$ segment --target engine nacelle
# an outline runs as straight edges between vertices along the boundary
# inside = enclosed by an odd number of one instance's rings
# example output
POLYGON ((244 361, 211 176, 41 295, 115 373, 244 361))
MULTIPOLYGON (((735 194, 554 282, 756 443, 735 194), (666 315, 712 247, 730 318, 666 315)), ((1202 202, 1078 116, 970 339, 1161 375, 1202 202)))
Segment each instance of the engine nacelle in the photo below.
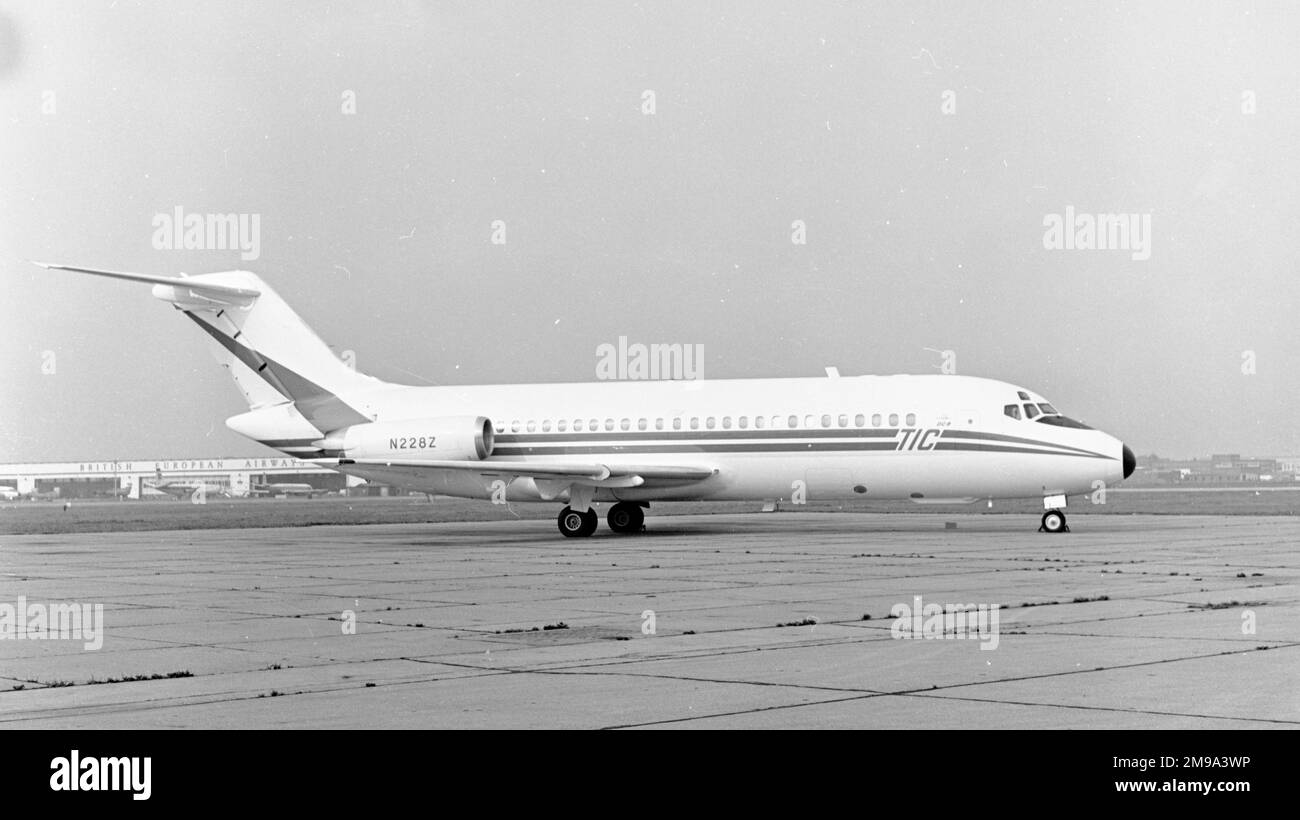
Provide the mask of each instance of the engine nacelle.
POLYGON ((331 433, 316 444, 324 450, 340 452, 343 458, 373 460, 481 460, 491 455, 494 447, 494 431, 487 417, 451 416, 353 425, 331 433))

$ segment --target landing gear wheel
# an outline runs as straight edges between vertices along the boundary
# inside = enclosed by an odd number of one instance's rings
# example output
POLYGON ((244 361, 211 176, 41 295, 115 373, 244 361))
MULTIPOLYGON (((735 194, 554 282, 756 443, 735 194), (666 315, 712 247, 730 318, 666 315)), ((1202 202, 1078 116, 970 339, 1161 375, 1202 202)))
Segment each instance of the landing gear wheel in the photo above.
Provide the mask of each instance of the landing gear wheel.
POLYGON ((587 537, 593 534, 597 528, 599 518, 593 509, 582 512, 576 511, 566 506, 559 514, 557 521, 560 532, 567 537, 587 537))
POLYGON ((612 506, 607 515, 607 522, 612 531, 622 534, 633 534, 641 532, 644 522, 644 513, 642 507, 636 504, 627 502, 621 502, 612 506))
POLYGON ((1058 510, 1048 510, 1041 519, 1040 532, 1054 533, 1070 532, 1064 513, 1058 510))

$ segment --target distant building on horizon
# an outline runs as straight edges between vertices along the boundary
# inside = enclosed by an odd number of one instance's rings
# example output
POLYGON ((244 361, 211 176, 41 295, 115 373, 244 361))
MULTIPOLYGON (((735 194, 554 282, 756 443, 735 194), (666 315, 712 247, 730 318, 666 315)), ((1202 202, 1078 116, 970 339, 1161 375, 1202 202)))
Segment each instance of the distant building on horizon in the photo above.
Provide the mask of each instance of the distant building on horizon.
POLYGON ((12 487, 24 496, 36 498, 140 498, 167 495, 153 490, 159 479, 201 483, 220 493, 234 497, 247 497, 253 493, 257 485, 278 482, 301 483, 326 492, 348 491, 364 482, 317 465, 287 456, 268 457, 161 459, 128 459, 107 461, 49 462, 0 464, 0 485, 12 487))
POLYGON ((1216 453, 1207 458, 1179 459, 1166 459, 1155 457, 1139 460, 1138 482, 1160 483, 1229 484, 1279 481, 1286 482, 1295 481, 1300 470, 1300 457, 1290 458, 1244 458, 1238 453, 1216 453))

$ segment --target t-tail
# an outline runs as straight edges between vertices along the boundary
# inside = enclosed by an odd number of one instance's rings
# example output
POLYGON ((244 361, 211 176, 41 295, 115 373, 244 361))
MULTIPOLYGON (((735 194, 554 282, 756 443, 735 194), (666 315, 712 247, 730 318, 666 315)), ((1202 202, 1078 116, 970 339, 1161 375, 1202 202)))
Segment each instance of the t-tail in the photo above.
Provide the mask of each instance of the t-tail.
POLYGON ((213 341, 216 358, 227 369, 249 406, 249 411, 226 420, 230 429, 280 450, 306 456, 321 453, 315 442, 331 431, 373 420, 367 395, 394 385, 363 375, 337 357, 284 300, 255 273, 240 270, 174 277, 38 263, 43 267, 153 284, 153 295, 180 310, 213 341))

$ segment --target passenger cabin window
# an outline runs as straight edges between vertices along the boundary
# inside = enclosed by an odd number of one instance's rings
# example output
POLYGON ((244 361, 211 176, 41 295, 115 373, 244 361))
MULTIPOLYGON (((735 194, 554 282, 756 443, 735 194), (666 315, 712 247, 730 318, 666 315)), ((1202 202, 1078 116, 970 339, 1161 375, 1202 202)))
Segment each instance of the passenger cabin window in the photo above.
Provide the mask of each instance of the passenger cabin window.
POLYGON ((864 414, 856 414, 854 421, 856 427, 860 428, 865 427, 866 419, 864 414))
POLYGON ((648 426, 648 421, 644 418, 639 418, 637 424, 638 430, 642 431, 647 430, 648 426))
POLYGON ((520 420, 512 420, 511 425, 511 432, 515 433, 519 432, 520 428, 520 420))
POLYGON ((691 417, 690 422, 690 429, 695 430, 699 429, 699 417, 691 417))
POLYGON ((557 432, 566 432, 568 428, 568 424, 567 420, 562 419, 557 421, 557 427, 556 425, 557 432))
POLYGON ((737 426, 741 429, 748 429, 748 420, 747 416, 740 416, 737 421, 737 426))
POLYGON ((551 428, 551 421, 548 419, 542 421, 541 430, 543 432, 550 432, 551 428))
POLYGON ((766 423, 766 417, 760 416, 756 416, 754 422, 756 428, 763 429, 766 423))
POLYGON ((1034 404, 1026 403, 1024 407, 1026 418, 1033 419, 1040 414, 1039 410, 1034 404))
POLYGON ((876 413, 871 416, 871 423, 873 427, 880 427, 883 423, 881 414, 876 413))
POLYGON ((889 425, 892 427, 898 426, 899 422, 899 418, 898 414, 889 414, 889 425))
POLYGON ((788 418, 788 427, 792 429, 797 428, 798 424, 798 417, 794 415, 790 415, 788 418))
POLYGON ((905 420, 907 426, 914 426, 916 423, 916 417, 914 413, 908 413, 905 420))
POLYGON ((655 430, 664 430, 664 418, 656 418, 655 423, 655 430))
POLYGON ((1016 404, 1009 404, 1004 406, 1004 414, 1013 419, 1020 420, 1021 416, 1020 407, 1016 404))
POLYGON ((731 429, 731 416, 724 416, 722 419, 722 425, 723 429, 731 429))
POLYGON ((680 417, 673 418, 672 427, 674 430, 678 430, 682 429, 682 418, 680 417))
POLYGON ((607 431, 613 431, 615 428, 615 420, 611 418, 607 418, 604 423, 604 429, 607 431))

